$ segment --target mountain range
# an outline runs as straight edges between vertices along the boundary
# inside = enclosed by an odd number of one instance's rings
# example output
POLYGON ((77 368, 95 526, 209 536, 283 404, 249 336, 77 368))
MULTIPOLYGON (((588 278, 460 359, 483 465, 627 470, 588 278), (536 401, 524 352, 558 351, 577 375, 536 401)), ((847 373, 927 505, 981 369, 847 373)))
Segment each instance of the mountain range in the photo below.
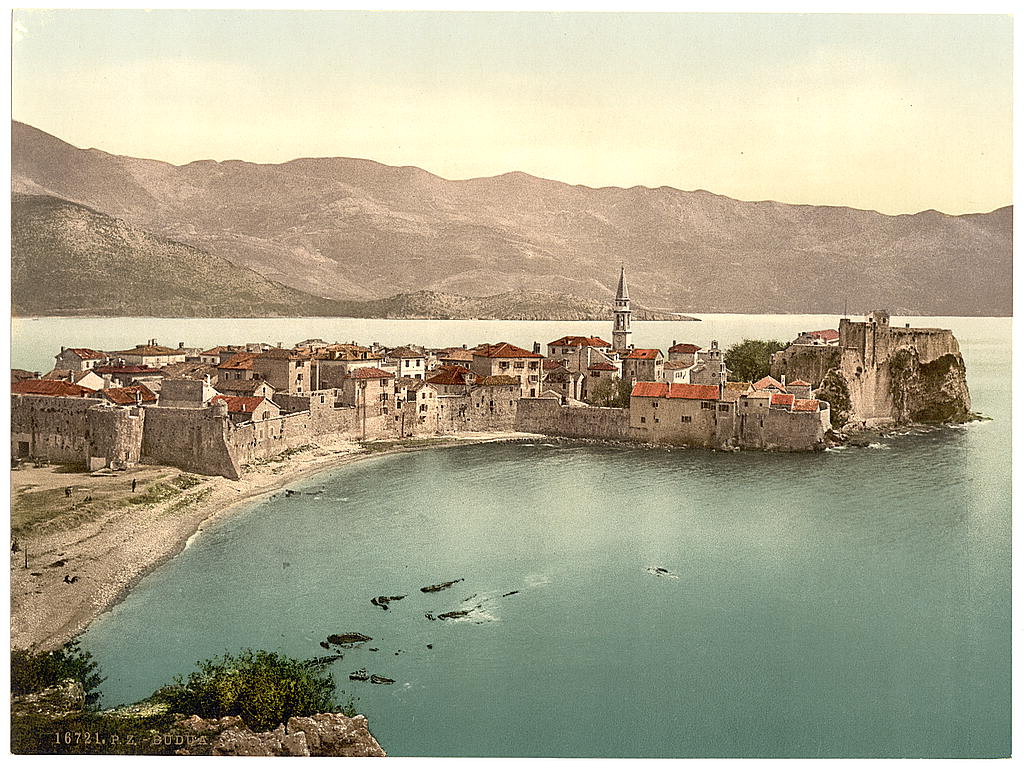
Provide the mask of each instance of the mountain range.
MULTIPOLYGON (((238 286, 218 287, 220 298, 211 299, 199 274, 166 288, 160 308, 201 306, 210 299, 208 316, 220 316, 232 304, 294 307, 317 314, 345 308, 365 316, 486 316, 494 305, 515 306, 522 314, 561 318, 556 305, 572 306, 577 314, 603 313, 613 295, 620 265, 625 265, 634 302, 655 312, 826 313, 886 308, 893 314, 950 315, 1010 315, 1012 311, 1012 207, 956 217, 933 211, 894 216, 842 207, 739 201, 705 191, 683 191, 668 187, 594 188, 539 178, 517 172, 486 178, 447 180, 415 167, 396 167, 354 158, 304 158, 278 164, 201 160, 180 166, 75 147, 28 125, 12 122, 12 190, 16 222, 30 209, 39 237, 19 225, 14 241, 16 310, 40 307, 26 294, 34 285, 16 280, 19 264, 31 281, 36 261, 50 260, 54 272, 79 272, 92 247, 91 226, 125 229, 125 256, 137 249, 166 263, 169 273, 190 273, 199 254, 222 275, 234 271, 238 286), (78 230, 43 228, 41 211, 68 213, 77 204, 78 230)), ((125 275, 92 265, 96 290, 106 281, 115 299, 125 275)), ((131 289, 144 305, 146 286, 131 289)), ((64 294, 64 307, 79 302, 64 294)))

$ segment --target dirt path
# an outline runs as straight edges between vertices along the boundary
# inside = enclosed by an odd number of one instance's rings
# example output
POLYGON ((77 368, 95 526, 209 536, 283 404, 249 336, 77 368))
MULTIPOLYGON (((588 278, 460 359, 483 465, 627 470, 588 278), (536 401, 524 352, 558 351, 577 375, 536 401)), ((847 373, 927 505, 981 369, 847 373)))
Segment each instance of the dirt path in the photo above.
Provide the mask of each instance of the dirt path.
POLYGON ((182 550, 188 541, 208 520, 226 515, 237 505, 320 471, 388 453, 533 437, 523 433, 473 433, 419 445, 381 444, 380 449, 368 451, 354 442, 325 437, 315 446, 278 461, 264 463, 238 481, 189 475, 184 489, 170 486, 182 473, 174 468, 141 466, 106 479, 44 467, 12 471, 12 510, 20 515, 23 528, 15 534, 20 551, 11 553, 11 625, 12 647, 56 648, 83 631, 98 615, 116 605, 143 576, 182 550), (53 507, 60 514, 45 527, 25 504, 25 497, 37 497, 41 507, 53 507), (131 480, 137 479, 136 503, 132 503, 131 480), (69 504, 63 494, 67 485, 74 490, 69 504))

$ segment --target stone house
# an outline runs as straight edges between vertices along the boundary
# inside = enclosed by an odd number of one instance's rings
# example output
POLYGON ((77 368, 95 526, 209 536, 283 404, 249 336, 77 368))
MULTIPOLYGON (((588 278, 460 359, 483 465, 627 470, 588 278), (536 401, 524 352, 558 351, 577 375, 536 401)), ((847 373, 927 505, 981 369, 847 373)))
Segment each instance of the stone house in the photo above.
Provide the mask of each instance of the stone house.
POLYGON ((261 379, 245 379, 241 380, 218 382, 216 386, 217 392, 225 395, 229 395, 251 397, 255 396, 273 399, 277 391, 267 382, 261 379))
POLYGON ((144 380, 157 383, 165 376, 160 369, 141 365, 119 364, 101 365, 92 370, 103 379, 109 378, 116 385, 127 386, 138 380, 144 380))
POLYGON ((234 346, 216 346, 200 352, 196 355, 188 358, 188 361, 196 361, 215 366, 219 365, 228 358, 237 353, 244 350, 244 347, 234 346))
POLYGON ((438 409, 438 389, 421 379, 402 378, 395 379, 395 419, 398 436, 402 437, 418 434, 431 434, 436 433, 438 409))
POLYGON ((434 356, 441 366, 448 366, 455 365, 470 368, 473 361, 473 356, 472 351, 463 347, 438 350, 434 356))
POLYGON ((600 388, 603 384, 613 382, 621 376, 621 360, 617 365, 610 362, 596 362, 586 368, 586 378, 579 399, 588 400, 595 394, 595 390, 600 388))
POLYGON ((65 381, 94 390, 102 389, 106 384, 104 378, 90 370, 54 369, 41 377, 44 379, 65 381))
MULTIPOLYGON (((353 344, 334 344, 325 348, 317 349, 313 355, 313 378, 317 389, 344 388, 346 378, 350 371, 360 368, 374 368, 383 369, 383 357, 369 348, 353 344)), ((390 374, 393 379, 395 374, 390 374)))
POLYGON ((113 405, 124 407, 136 405, 156 405, 158 400, 157 394, 146 386, 141 384, 121 387, 108 387, 97 392, 95 396, 104 400, 113 405))
POLYGON ((381 416, 391 414, 394 402, 394 393, 392 385, 395 376, 387 371, 372 367, 354 368, 347 374, 341 394, 345 404, 355 406, 367 416, 381 416))
POLYGON ((319 388, 316 382, 312 355, 297 350, 274 348, 256 355, 253 365, 259 372, 260 377, 268 382, 276 391, 294 394, 302 394, 319 388))
POLYGON ((603 355, 599 360, 607 361, 611 348, 611 344, 598 337, 574 336, 564 336, 547 344, 547 357, 562 361, 572 370, 581 370, 592 362, 595 353, 603 355))
POLYGON ((668 351, 668 356, 669 360, 679 363, 685 363, 684 367, 696 364, 697 353, 701 351, 702 347, 689 343, 679 343, 673 340, 673 344, 668 351))
POLYGON ((689 372, 693 364, 683 360, 667 360, 663 366, 663 380, 667 383, 688 383, 689 377, 689 372))
POLYGON ((840 334, 838 330, 832 329, 807 331, 801 333, 792 343, 802 345, 831 346, 838 346, 840 341, 840 334))
POLYGON ((161 385, 158 403, 160 407, 201 408, 207 407, 218 393, 207 379, 175 378, 165 378, 161 385))
POLYGON ((663 380, 663 368, 665 359, 660 349, 632 349, 622 358, 622 378, 634 383, 643 381, 650 382, 663 380))
POLYGON ((399 347, 389 351, 381 369, 394 370, 397 377, 423 379, 426 373, 427 354, 408 347, 399 347))
POLYGON ((436 390, 439 395, 464 395, 468 393, 469 388, 475 381, 476 377, 469 369, 458 365, 443 366, 427 376, 426 383, 436 390))
POLYGON ((240 352, 229 356, 217 366, 217 383, 219 387, 234 383, 248 381, 259 381, 263 379, 256 366, 256 358, 259 352, 240 352))
POLYGON ((261 397, 246 397, 218 395, 211 400, 211 404, 223 404, 227 406, 228 415, 234 425, 255 421, 264 421, 278 418, 281 414, 280 408, 271 400, 261 397))
POLYGON ((62 348, 60 352, 55 359, 55 369, 64 370, 86 371, 91 370, 109 359, 109 354, 88 348, 62 348))
POLYGON ((712 341, 709 349, 696 353, 696 361, 693 367, 689 370, 687 379, 688 383, 697 384, 716 385, 720 386, 728 381, 729 372, 725 365, 723 352, 719 349, 717 341, 712 341))
POLYGON ((719 403, 720 391, 718 386, 675 383, 638 382, 634 387, 631 395, 629 413, 631 429, 639 431, 649 442, 663 444, 705 447, 715 447, 722 445, 718 440, 718 411, 731 411, 730 403, 719 403))
POLYGON ((96 394, 94 390, 73 384, 67 381, 42 379, 24 379, 11 385, 11 394, 32 395, 55 397, 92 397, 96 394))
POLYGON ((158 368, 162 366, 185 361, 187 354, 183 349, 173 349, 159 345, 155 339, 151 339, 148 343, 136 345, 133 349, 112 353, 119 359, 130 365, 139 365, 152 368, 158 368))
POLYGON ((471 370, 479 377, 503 375, 516 377, 520 380, 521 397, 535 397, 540 393, 542 355, 521 348, 505 342, 501 342, 497 344, 480 347, 473 351, 473 361, 471 370))

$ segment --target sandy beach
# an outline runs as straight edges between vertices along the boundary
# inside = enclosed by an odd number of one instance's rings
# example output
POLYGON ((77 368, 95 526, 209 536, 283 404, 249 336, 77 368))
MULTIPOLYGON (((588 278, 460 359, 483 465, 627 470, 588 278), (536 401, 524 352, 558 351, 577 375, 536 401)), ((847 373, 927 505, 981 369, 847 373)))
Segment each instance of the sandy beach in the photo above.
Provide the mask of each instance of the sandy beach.
MULTIPOLYGON (((183 550, 190 538, 215 519, 225 517, 240 504, 280 489, 297 480, 322 471, 385 454, 409 452, 422 449, 536 437, 525 433, 472 433, 450 438, 433 438, 423 445, 382 444, 381 449, 369 451, 353 441, 323 437, 316 445, 277 461, 266 462, 236 481, 203 476, 196 485, 154 504, 133 504, 128 501, 133 477, 142 482, 180 473, 172 468, 143 466, 116 474, 113 479, 125 493, 123 501, 102 514, 77 523, 21 534, 18 552, 11 551, 11 647, 57 648, 83 631, 95 618, 118 603, 143 576, 183 550)), ((11 472, 12 502, 32 490, 71 487, 74 497, 99 485, 97 476, 28 468, 11 472)), ((109 489, 109 475, 102 480, 109 489)))

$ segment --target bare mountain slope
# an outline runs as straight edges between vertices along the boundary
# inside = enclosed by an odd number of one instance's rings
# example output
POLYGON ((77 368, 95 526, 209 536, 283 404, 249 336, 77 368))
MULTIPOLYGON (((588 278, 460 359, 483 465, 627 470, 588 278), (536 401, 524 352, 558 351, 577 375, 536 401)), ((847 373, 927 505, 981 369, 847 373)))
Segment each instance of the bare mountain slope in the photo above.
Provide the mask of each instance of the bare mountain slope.
POLYGON ((1012 209, 954 217, 931 211, 897 217, 846 208, 738 201, 704 191, 686 192, 670 188, 587 188, 516 173, 452 182, 413 167, 392 167, 357 158, 299 159, 282 164, 200 161, 180 166, 77 149, 33 127, 13 123, 12 183, 15 191, 50 194, 77 201, 165 236, 200 247, 284 284, 328 298, 367 300, 423 290, 482 297, 513 291, 562 292, 604 302, 613 294, 619 263, 626 264, 635 298, 649 307, 683 311, 828 312, 886 307, 894 313, 1000 315, 1011 314, 1012 209))

